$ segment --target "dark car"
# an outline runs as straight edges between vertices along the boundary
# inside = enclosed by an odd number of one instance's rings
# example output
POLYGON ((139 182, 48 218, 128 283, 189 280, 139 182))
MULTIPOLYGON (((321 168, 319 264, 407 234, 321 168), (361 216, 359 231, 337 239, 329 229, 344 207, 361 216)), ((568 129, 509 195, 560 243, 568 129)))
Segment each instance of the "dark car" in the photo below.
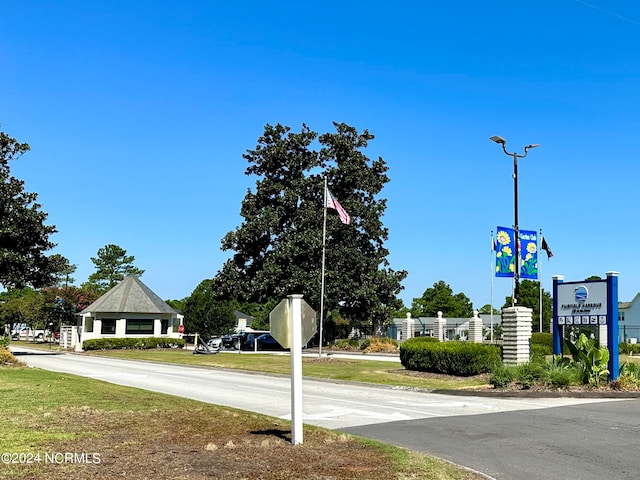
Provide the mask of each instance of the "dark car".
POLYGON ((284 349, 271 334, 264 334, 257 337, 257 346, 258 350, 284 350, 284 349))
POLYGON ((237 350, 241 349, 247 351, 255 350, 256 346, 256 340, 259 336, 269 332, 261 331, 252 331, 248 332, 244 332, 221 336, 223 347, 237 350))
POLYGON ((240 338, 240 334, 226 334, 221 337, 223 347, 226 348, 236 348, 236 344, 238 343, 240 338))

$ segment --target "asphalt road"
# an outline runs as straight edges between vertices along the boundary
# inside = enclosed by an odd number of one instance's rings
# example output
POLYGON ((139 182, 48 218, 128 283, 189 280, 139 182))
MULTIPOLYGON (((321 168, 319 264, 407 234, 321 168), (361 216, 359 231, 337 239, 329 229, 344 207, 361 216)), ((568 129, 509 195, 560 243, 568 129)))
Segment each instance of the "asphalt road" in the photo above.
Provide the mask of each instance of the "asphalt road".
POLYGON ((429 418, 347 428, 342 431, 433 455, 483 473, 495 479, 534 480, 572 479, 581 480, 609 480, 636 479, 640 477, 640 457, 637 452, 640 439, 640 399, 629 399, 624 401, 592 403, 542 409, 494 413, 472 416, 452 416, 444 418, 429 418))
MULTIPOLYGON (((640 399, 620 400, 584 398, 510 398, 442 395, 401 389, 303 379, 303 418, 305 423, 355 434, 437 456, 497 479, 560 479, 573 478, 583 480, 637 478, 640 471, 640 457, 637 452, 640 435, 640 399)), ((35 354, 20 356, 27 364, 45 369, 79 375, 260 413, 284 419, 291 419, 290 377, 242 373, 225 370, 113 359, 72 354, 50 355, 35 354)))

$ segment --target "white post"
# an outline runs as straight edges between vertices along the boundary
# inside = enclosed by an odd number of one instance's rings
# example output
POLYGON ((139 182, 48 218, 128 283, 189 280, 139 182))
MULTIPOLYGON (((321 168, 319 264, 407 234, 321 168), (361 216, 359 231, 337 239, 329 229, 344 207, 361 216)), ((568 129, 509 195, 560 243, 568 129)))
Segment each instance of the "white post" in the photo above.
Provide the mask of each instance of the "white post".
POLYGON ((302 299, 303 295, 299 294, 288 295, 289 302, 291 346, 290 344, 291 372, 291 400, 292 422, 292 445, 303 444, 303 420, 302 397, 302 346, 301 342, 302 332, 302 299))
POLYGON ((437 313, 437 318, 434 322, 434 331, 435 335, 441 342, 446 340, 446 319, 443 318, 443 314, 440 310, 437 313))
POLYGON ((403 322, 402 329, 403 334, 403 338, 404 340, 415 337, 414 336, 414 321, 411 317, 411 313, 407 311, 406 318, 403 322))
POLYGON ((482 334, 482 330, 483 326, 482 319, 480 318, 477 310, 473 311, 474 316, 470 319, 469 324, 469 330, 468 341, 475 343, 482 343, 483 338, 482 334))

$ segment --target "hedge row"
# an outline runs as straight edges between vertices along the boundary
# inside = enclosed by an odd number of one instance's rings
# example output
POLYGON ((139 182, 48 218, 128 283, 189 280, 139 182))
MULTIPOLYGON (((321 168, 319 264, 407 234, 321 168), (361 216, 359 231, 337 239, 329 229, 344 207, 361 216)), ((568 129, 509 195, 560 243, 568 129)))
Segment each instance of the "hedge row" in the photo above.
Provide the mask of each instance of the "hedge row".
POLYGON ((417 337, 404 341, 400 347, 400 360, 405 369, 460 376, 468 376, 491 372, 493 368, 501 363, 501 357, 500 348, 494 345, 489 345, 467 342, 440 342, 436 339, 426 340, 430 337, 417 337))
POLYGON ((619 343, 619 351, 621 354, 625 354, 630 355, 628 354, 636 355, 640 354, 640 344, 619 343))
POLYGON ((86 340, 83 343, 83 350, 99 350, 122 349, 140 349, 167 348, 183 348, 185 345, 185 340, 177 338, 167 338, 150 337, 146 338, 106 338, 86 340))
POLYGON ((533 332, 531 338, 531 345, 541 345, 552 349, 553 345, 553 337, 552 333, 546 332, 533 332))

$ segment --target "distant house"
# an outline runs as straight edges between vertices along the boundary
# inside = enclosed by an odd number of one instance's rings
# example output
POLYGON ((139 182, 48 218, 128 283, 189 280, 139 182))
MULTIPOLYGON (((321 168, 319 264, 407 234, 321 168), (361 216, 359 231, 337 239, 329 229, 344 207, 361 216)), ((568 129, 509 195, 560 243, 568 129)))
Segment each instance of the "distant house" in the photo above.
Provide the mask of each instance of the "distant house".
POLYGON ((103 338, 131 338, 154 337, 181 338, 183 329, 183 316, 165 302, 135 276, 129 276, 78 314, 81 320, 76 340, 73 344, 76 351, 81 351, 84 340, 103 338))
POLYGON ((618 302, 618 314, 619 342, 640 342, 640 316, 640 293, 638 293, 631 302, 618 302))
POLYGON ((235 309, 234 314, 236 318, 236 325, 235 330, 236 332, 253 331, 252 324, 254 317, 237 310, 235 309))
MULTIPOLYGON (((401 341, 411 337, 422 336, 435 336, 435 323, 438 317, 412 317, 408 316, 407 318, 393 318, 387 329, 387 336, 396 340, 401 341), (410 336, 402 330, 409 325, 412 331, 410 336), (407 325, 407 319, 412 321, 407 325)), ((446 340, 466 339, 469 327, 470 318, 444 318, 445 323, 443 335, 446 340)), ((494 330, 501 322, 501 315, 479 314, 488 337, 493 326, 494 330)))

